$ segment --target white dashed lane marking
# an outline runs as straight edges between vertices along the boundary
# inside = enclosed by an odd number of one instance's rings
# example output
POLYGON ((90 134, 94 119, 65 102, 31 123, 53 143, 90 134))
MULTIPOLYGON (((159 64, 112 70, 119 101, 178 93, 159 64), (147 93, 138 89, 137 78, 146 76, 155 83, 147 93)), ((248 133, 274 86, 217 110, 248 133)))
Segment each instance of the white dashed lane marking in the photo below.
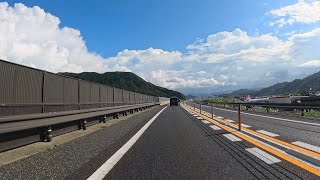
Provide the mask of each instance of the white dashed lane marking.
POLYGON ((193 114, 193 116, 197 117, 199 115, 193 114))
POLYGON ((244 124, 241 123, 241 126, 246 128, 250 128, 252 126, 244 124))
POLYGON ((202 122, 206 124, 210 124, 211 123, 205 120, 202 120, 202 122))
POLYGON ((305 143, 300 141, 295 141, 297 142, 292 142, 292 144, 305 148, 313 151, 316 152, 320 153, 320 147, 305 143))
POLYGON ((274 133, 263 130, 257 130, 257 132, 267 135, 272 137, 276 137, 279 136, 278 134, 274 134, 274 133))
POLYGON ((215 130, 221 130, 221 128, 217 126, 213 125, 210 125, 211 128, 215 130))
POLYGON ((217 118, 221 119, 225 119, 223 117, 219 116, 217 116, 217 118))
POLYGON ((196 118, 202 120, 204 118, 200 117, 198 117, 196 118))
POLYGON ((243 140, 237 137, 232 134, 223 134, 223 136, 224 136, 233 142, 240 141, 241 141, 243 140))
POLYGON ((247 148, 246 150, 257 157, 263 161, 268 164, 272 164, 276 163, 281 162, 281 160, 267 153, 266 152, 261 150, 261 149, 254 147, 256 148, 247 148))
POLYGON ((234 120, 226 119, 226 121, 231 122, 236 122, 234 120))

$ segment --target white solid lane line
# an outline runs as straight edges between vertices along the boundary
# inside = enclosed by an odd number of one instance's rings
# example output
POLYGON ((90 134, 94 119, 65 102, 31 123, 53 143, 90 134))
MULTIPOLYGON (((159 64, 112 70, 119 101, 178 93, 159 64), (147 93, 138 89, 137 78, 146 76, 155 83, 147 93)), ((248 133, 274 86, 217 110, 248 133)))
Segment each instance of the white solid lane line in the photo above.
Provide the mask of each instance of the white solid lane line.
POLYGON ((224 136, 233 142, 237 141, 241 141, 243 140, 237 137, 232 134, 223 134, 223 136, 224 136))
POLYGON ((272 137, 276 137, 280 135, 274 133, 263 130, 257 130, 257 132, 267 135, 272 137))
POLYGON ((295 141, 297 142, 292 142, 292 144, 305 148, 316 152, 320 153, 320 147, 305 143, 300 141, 295 141))
POLYGON ((268 164, 271 164, 281 162, 281 160, 271 155, 260 149, 255 147, 256 148, 247 148, 246 150, 257 157, 263 161, 268 164))
POLYGON ((211 128, 215 130, 221 130, 221 128, 217 126, 213 125, 210 125, 211 128))
POLYGON ((202 122, 206 124, 210 124, 211 123, 206 120, 202 120, 202 122))
MULTIPOLYGON (((247 115, 261 117, 265 118, 274 119, 282 121, 292 122, 296 123, 305 124, 309 125, 320 126, 320 123, 314 123, 299 121, 287 119, 274 117, 261 115, 253 114, 249 113, 241 112, 241 114, 245 114, 247 115)), ((214 107, 216 108, 214 109, 218 109, 220 110, 232 112, 237 113, 237 111, 230 110, 219 108, 214 107)))
POLYGON ((125 144, 112 156, 96 171, 87 179, 90 180, 102 180, 116 164, 125 154, 135 143, 142 135, 146 130, 154 121, 166 108, 168 106, 166 106, 151 119, 125 144))

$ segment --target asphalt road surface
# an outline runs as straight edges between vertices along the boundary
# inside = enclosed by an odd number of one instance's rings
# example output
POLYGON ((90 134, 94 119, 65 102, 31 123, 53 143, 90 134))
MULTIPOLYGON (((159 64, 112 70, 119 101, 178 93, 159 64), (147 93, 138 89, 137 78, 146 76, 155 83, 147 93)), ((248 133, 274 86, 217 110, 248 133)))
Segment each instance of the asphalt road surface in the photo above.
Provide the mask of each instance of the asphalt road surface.
POLYGON ((247 116, 243 116, 243 122, 252 125, 240 132, 235 129, 236 122, 229 124, 223 120, 230 117, 230 123, 235 113, 217 109, 215 118, 211 119, 207 113, 200 114, 188 107, 172 106, 165 109, 157 118, 152 118, 164 107, 158 107, 117 124, 53 149, 49 151, 32 156, 14 163, 0 167, 0 179, 86 179, 97 172, 99 168, 111 160, 115 166, 107 166, 110 168, 104 179, 241 179, 319 179, 319 163, 320 154, 317 149, 309 150, 292 145, 290 141, 298 141, 312 143, 319 142, 319 132, 318 127, 308 126, 310 134, 300 136, 296 134, 286 137, 284 131, 291 131, 295 133, 307 131, 305 124, 271 120, 267 123, 263 122, 263 117, 253 116, 251 120, 245 120, 247 116), (130 147, 125 146, 148 124, 150 125, 130 147), (119 152, 123 154, 117 162, 112 158, 119 152), (129 151, 122 151, 122 147, 127 147, 129 151), (261 133, 269 134, 262 137, 261 133), (278 132, 279 136, 272 136, 278 132))
MULTIPOLYGON (((278 136, 276 137, 287 142, 294 142, 298 141, 310 144, 311 145, 315 145, 320 146, 320 120, 314 120, 306 118, 298 117, 287 117, 279 115, 269 114, 265 113, 245 112, 245 111, 241 113, 241 119, 243 124, 251 126, 250 129, 257 130, 262 130, 270 132, 278 136)), ((237 123, 237 110, 232 110, 220 108, 214 108, 214 114, 223 118, 233 120, 237 123)), ((206 106, 202 106, 203 110, 210 112, 212 111, 211 107, 206 106)))
POLYGON ((104 179, 317 179, 317 176, 278 157, 273 156, 268 153, 262 154, 266 157, 272 160, 272 162, 259 159, 262 157, 253 152, 260 152, 260 150, 253 145, 245 141, 233 137, 223 130, 215 130, 210 127, 211 123, 206 122, 188 112, 180 107, 173 106, 166 109, 146 131, 133 147, 125 155, 108 174, 104 179))

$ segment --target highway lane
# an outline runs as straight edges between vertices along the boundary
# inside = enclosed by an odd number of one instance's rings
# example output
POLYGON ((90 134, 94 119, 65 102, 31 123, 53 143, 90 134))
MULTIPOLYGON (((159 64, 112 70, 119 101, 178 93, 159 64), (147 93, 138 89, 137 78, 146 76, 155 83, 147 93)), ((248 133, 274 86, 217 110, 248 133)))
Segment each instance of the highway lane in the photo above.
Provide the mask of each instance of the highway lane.
MULTIPOLYGON (((116 164, 107 175, 105 179, 224 179, 318 179, 315 175, 306 170, 295 165, 245 140, 235 136, 223 129, 189 112, 181 107, 167 107, 150 125, 142 135, 116 164)), ((94 173, 122 147, 146 125, 163 107, 157 107, 145 112, 131 117, 112 126, 104 128, 96 132, 52 149, 0 167, 0 179, 86 179, 94 173)))
MULTIPOLYGON (((85 179, 90 176, 93 172, 111 156, 147 122, 164 107, 162 106, 158 106, 151 109, 130 115, 126 118, 122 117, 118 120, 112 120, 117 122, 111 125, 105 126, 101 125, 100 129, 88 135, 83 136, 63 144, 54 147, 47 150, 8 164, 0 166, 0 180, 41 179, 74 179, 78 180, 85 179)), ((54 140, 61 137, 54 137, 53 142, 54 140)), ((89 130, 92 127, 88 127, 89 130)))
POLYGON ((316 176, 278 157, 272 156, 270 153, 263 151, 252 144, 236 137, 200 118, 194 116, 180 107, 168 107, 150 126, 141 137, 114 167, 104 179, 317 179, 316 176))
MULTIPOLYGON (((249 128, 253 130, 263 130, 275 134, 277 138, 283 140, 287 142, 296 142, 298 141, 310 144, 316 146, 320 146, 320 120, 314 120, 305 118, 293 117, 285 117, 283 116, 264 113, 242 112, 241 117, 242 123, 250 126, 249 128), (293 122, 289 121, 286 121, 286 119, 293 120, 293 122), (309 123, 314 123, 312 124, 303 124, 304 122, 309 123), (303 122, 301 124, 294 121, 303 122)), ((214 108, 214 114, 223 118, 233 120, 237 125, 237 111, 233 110, 218 108, 214 108)), ((212 112, 211 107, 206 106, 202 106, 203 111, 212 112)))

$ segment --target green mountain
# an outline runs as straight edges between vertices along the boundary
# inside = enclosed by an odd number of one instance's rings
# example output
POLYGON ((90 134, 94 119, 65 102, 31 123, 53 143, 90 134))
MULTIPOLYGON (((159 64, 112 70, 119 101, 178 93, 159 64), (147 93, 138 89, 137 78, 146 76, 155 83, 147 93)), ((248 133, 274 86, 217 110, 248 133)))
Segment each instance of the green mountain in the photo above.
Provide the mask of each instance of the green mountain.
POLYGON ((97 83, 113 87, 120 88, 126 90, 154 96, 166 97, 170 97, 175 96, 181 99, 185 99, 185 97, 182 93, 164 88, 153 84, 144 80, 140 77, 133 73, 129 72, 108 72, 101 74, 93 72, 85 72, 77 74, 78 73, 71 73, 65 72, 67 73, 57 73, 59 74, 88 81, 97 83))
POLYGON ((302 79, 296 79, 292 82, 288 82, 278 83, 274 85, 260 90, 255 94, 256 96, 273 95, 293 94, 303 94, 311 89, 313 90, 311 91, 320 91, 320 71, 316 73, 308 76, 302 79))
POLYGON ((238 89, 240 90, 233 91, 231 94, 231 95, 240 97, 248 95, 252 95, 256 94, 257 90, 247 89, 238 89))

